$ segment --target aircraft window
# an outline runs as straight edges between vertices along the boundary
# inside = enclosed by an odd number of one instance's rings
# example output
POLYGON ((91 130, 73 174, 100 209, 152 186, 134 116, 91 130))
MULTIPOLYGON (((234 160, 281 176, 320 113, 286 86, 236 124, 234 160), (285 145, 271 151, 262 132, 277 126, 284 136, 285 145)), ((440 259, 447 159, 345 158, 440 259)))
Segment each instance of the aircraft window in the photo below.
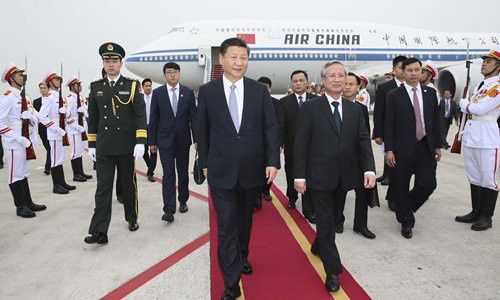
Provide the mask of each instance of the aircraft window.
POLYGON ((339 29, 336 29, 336 32, 339 32, 339 29))
POLYGON ((334 58, 338 58, 338 54, 333 55, 336 57, 334 58))
POLYGON ((441 55, 438 55, 438 59, 441 59, 441 55))

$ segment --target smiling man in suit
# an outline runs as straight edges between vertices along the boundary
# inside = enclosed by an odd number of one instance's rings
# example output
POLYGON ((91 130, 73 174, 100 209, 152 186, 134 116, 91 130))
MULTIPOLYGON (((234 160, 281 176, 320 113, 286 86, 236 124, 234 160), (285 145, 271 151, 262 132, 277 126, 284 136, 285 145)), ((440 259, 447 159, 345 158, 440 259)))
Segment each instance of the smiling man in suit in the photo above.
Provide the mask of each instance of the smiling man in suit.
POLYGON ((219 52, 219 59, 224 72, 223 76, 199 87, 199 109, 197 123, 197 132, 199 156, 199 162, 207 178, 217 218, 218 242, 218 259, 225 286, 221 299, 234 299, 241 295, 238 283, 242 273, 248 275, 252 273, 252 268, 248 261, 250 235, 252 224, 252 216, 257 197, 262 190, 262 184, 266 177, 268 183, 274 179, 280 165, 279 148, 279 133, 273 104, 267 88, 263 85, 244 76, 248 66, 249 48, 244 40, 237 38, 229 38, 222 43, 219 52))
POLYGON ((159 151, 161 163, 163 168, 163 181, 162 186, 164 206, 162 220, 173 223, 176 210, 176 179, 175 172, 177 168, 179 191, 179 212, 184 213, 188 211, 187 202, 189 195, 188 185, 189 181, 188 174, 189 152, 192 141, 191 132, 195 141, 196 104, 194 94, 190 88, 180 84, 180 66, 172 62, 164 64, 163 71, 167 83, 155 89, 151 101, 149 131, 151 153, 159 151))
POLYGON ((320 72, 325 89, 325 95, 307 102, 303 106, 297 125, 294 148, 294 178, 296 191, 304 195, 306 191, 310 193, 316 212, 317 236, 311 248, 311 253, 320 255, 327 276, 325 284, 328 291, 333 292, 337 291, 340 287, 337 275, 342 272, 342 268, 339 253, 335 244, 335 231, 336 217, 343 199, 348 191, 358 186, 358 167, 364 175, 363 184, 365 188, 372 188, 375 184, 375 166, 369 133, 366 128, 362 110, 357 104, 341 97, 345 84, 347 73, 343 64, 338 61, 333 61, 326 64, 320 72))
POLYGON ((437 162, 441 158, 442 138, 436 92, 433 88, 424 86, 419 83, 419 76, 423 65, 417 58, 409 58, 402 63, 405 82, 402 86, 389 92, 387 98, 384 129, 385 157, 386 162, 389 166, 394 168, 393 178, 395 202, 395 210, 398 222, 402 225, 401 234, 409 240, 412 236, 412 229, 415 223, 414 213, 425 203, 436 187, 436 172, 437 162), (413 189, 409 190, 411 176, 415 174, 415 181, 413 189))

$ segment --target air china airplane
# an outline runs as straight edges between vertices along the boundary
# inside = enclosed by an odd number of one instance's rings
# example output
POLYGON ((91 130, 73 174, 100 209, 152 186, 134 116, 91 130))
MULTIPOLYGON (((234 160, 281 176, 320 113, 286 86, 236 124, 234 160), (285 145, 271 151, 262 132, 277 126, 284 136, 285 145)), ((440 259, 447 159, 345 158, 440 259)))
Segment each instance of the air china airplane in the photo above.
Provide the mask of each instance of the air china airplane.
POLYGON ((398 55, 418 58, 422 61, 430 59, 437 64, 439 77, 435 85, 442 94, 445 89, 451 89, 456 98, 460 97, 466 81, 465 59, 472 60, 471 74, 473 86, 481 80, 480 67, 481 61, 480 57, 500 42, 500 33, 475 33, 437 32, 411 28, 367 23, 315 21, 211 20, 183 23, 173 28, 163 37, 147 45, 130 55, 125 62, 126 68, 140 77, 149 77, 157 83, 165 83, 161 69, 166 62, 175 62, 181 65, 182 82, 196 90, 201 84, 221 75, 221 69, 218 59, 219 44, 228 37, 239 37, 247 41, 251 49, 249 66, 246 76, 256 79, 262 76, 270 77, 273 82, 273 93, 284 94, 290 85, 289 75, 295 70, 302 69, 308 72, 310 81, 320 82, 320 69, 327 61, 340 60, 353 72, 361 72, 376 84, 384 80, 383 74, 391 70, 393 58, 398 55))

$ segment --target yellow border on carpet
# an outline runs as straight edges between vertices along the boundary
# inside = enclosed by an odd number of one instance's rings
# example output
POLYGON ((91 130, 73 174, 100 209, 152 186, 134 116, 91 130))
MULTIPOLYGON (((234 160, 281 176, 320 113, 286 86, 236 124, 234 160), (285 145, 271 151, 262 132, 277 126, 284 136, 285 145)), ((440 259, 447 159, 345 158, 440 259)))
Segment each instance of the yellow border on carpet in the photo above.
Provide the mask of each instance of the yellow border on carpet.
MULTIPOLYGON (((313 255, 310 250, 311 246, 308 240, 298 226, 295 221, 283 206, 274 193, 272 193, 272 202, 275 207, 287 225, 290 231, 300 246, 302 250, 306 255, 309 261, 321 278, 323 282, 326 280, 326 275, 321 259, 317 256, 313 255)), ((333 298, 337 300, 349 300, 349 297, 340 286, 340 290, 334 293, 330 293, 333 298)))

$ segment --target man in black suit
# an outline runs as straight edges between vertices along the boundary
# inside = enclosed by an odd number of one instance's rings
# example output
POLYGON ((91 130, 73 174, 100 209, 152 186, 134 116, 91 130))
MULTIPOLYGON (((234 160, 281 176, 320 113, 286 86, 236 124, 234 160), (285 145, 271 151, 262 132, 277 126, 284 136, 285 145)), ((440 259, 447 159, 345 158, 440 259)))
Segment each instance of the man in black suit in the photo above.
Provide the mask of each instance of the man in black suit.
POLYGON ((457 106, 456 102, 452 98, 452 94, 450 90, 444 90, 444 99, 441 99, 439 106, 439 114, 442 121, 442 136, 443 142, 445 149, 451 148, 447 141, 447 137, 451 123, 452 123, 453 119, 458 123, 458 115, 459 111, 457 110, 457 106))
MULTIPOLYGON (((143 90, 147 121, 148 129, 149 129, 150 120, 150 116, 152 96, 152 80, 149 78, 145 78, 142 82, 142 86, 143 90)), ((147 171, 148 181, 155 182, 154 175, 154 171, 156 167, 157 161, 157 153, 150 152, 148 145, 146 145, 144 154, 143 158, 147 166, 147 171)))
POLYGON ((409 58, 403 62, 405 84, 387 94, 384 135, 385 149, 385 158, 390 167, 394 167, 392 183, 394 190, 396 216, 402 227, 401 234, 410 240, 415 222, 414 214, 427 200, 437 186, 436 177, 437 162, 441 157, 442 138, 441 133, 441 125, 435 90, 420 84, 418 79, 421 71, 422 63, 417 58, 409 58), (409 191, 410 178, 414 173, 415 183, 413 189, 409 191))
MULTIPOLYGON (((280 145, 284 147, 285 165, 285 169, 287 181, 287 189, 286 193, 288 198, 288 208, 293 209, 298 198, 298 194, 294 187, 293 160, 294 162, 294 144, 296 132, 296 127, 303 104, 308 100, 318 97, 314 94, 306 93, 306 89, 309 84, 307 72, 301 70, 297 70, 291 73, 291 82, 293 93, 285 97, 280 100, 280 108, 278 111, 278 120, 280 131, 280 145)), ((311 223, 315 223, 314 207, 308 193, 302 194, 302 211, 305 218, 311 223)))
POLYGON ((155 89, 151 101, 149 131, 149 143, 152 153, 159 151, 160 159, 163 169, 163 181, 162 185, 163 201, 163 213, 162 220, 173 223, 176 209, 176 179, 175 172, 177 168, 179 192, 179 212, 184 213, 188 211, 187 202, 189 197, 188 182, 189 151, 192 143, 191 131, 196 142, 195 128, 196 116, 196 104, 193 91, 189 88, 180 84, 180 65, 171 62, 164 65, 163 72, 167 83, 155 89))
POLYGON ((375 184, 375 167, 369 134, 365 127, 365 123, 361 108, 353 102, 342 98, 341 94, 344 87, 347 73, 343 64, 337 60, 326 64, 321 71, 322 80, 325 87, 325 95, 305 103, 298 121, 294 149, 294 165, 295 187, 297 191, 302 194, 307 191, 311 194, 316 212, 317 236, 311 249, 314 255, 319 253, 327 275, 325 286, 331 292, 337 291, 340 287, 337 275, 342 272, 342 268, 338 251, 335 242, 335 236, 334 227, 339 203, 345 196, 346 192, 358 186, 358 167, 364 175, 364 188, 372 188, 375 184))
POLYGON ((279 151, 279 133, 275 114, 271 98, 265 86, 244 76, 248 66, 249 48, 244 40, 237 38, 230 38, 221 43, 219 59, 224 72, 223 76, 200 87, 199 91, 198 134, 199 162, 207 178, 217 218, 218 242, 218 259, 225 286, 225 291, 220 299, 234 299, 241 294, 238 285, 241 274, 252 274, 252 268, 248 261, 250 235, 252 224, 252 216, 257 197, 262 191, 262 183, 266 177, 269 184, 275 177, 280 164, 279 151))
MULTIPOLYGON (((44 174, 49 175, 50 173, 51 163, 50 148, 50 144, 47 138, 47 128, 40 122, 38 125, 38 133, 42 141, 43 145, 46 150, 46 158, 44 170, 44 174)), ((49 90, 46 84, 44 83, 40 83, 39 86, 40 93, 43 97, 47 97, 49 92, 49 90)), ((42 105, 42 97, 39 97, 33 101, 33 105, 36 111, 39 112, 42 105)))
MULTIPOLYGON (((386 102, 387 93, 392 90, 400 86, 404 80, 402 64, 407 58, 404 56, 398 56, 393 59, 393 68, 394 78, 391 80, 380 85, 376 92, 374 112, 374 123, 373 138, 378 145, 384 146, 384 125, 386 102)), ((392 196, 393 189, 390 184, 391 178, 391 168, 386 164, 384 164, 384 168, 383 175, 377 179, 383 185, 389 185, 386 197, 390 209, 394 211, 394 200, 392 196)))
MULTIPOLYGON (((265 200, 269 201, 273 200, 270 194, 270 189, 272 185, 272 182, 268 183, 267 184, 267 179, 266 179, 263 186, 263 191, 262 195, 265 200)), ((271 94, 272 88, 272 82, 270 78, 266 77, 260 77, 257 81, 263 84, 267 87, 270 94, 271 94)), ((271 96, 272 101, 273 103, 273 107, 275 111, 276 115, 278 118, 279 100, 271 96)), ((256 207, 258 208, 262 208, 262 197, 259 195, 257 199, 256 207)))

